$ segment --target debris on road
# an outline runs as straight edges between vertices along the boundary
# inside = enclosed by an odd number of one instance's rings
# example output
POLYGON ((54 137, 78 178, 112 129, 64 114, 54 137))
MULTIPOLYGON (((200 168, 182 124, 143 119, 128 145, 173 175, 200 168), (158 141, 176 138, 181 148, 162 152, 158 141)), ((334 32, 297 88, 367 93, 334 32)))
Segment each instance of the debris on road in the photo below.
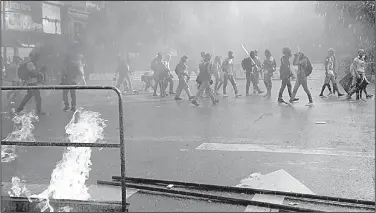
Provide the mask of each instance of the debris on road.
POLYGON ((256 178, 261 176, 261 173, 253 173, 248 177, 252 178, 256 178))
POLYGON ((315 124, 326 124, 326 122, 315 122, 315 124))
POLYGON ((298 205, 300 204, 296 202, 289 202, 288 204, 293 206, 298 205))

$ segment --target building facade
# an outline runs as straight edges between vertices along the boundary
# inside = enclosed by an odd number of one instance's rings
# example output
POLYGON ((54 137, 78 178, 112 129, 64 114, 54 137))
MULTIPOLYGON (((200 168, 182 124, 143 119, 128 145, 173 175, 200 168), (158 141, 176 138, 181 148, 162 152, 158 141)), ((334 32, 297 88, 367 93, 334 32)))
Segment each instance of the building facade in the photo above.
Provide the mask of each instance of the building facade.
POLYGON ((2 1, 2 9, 1 13, 2 19, 1 29, 2 35, 1 47, 2 56, 8 60, 14 56, 19 56, 23 58, 27 57, 31 49, 41 44, 55 43, 62 43, 64 40, 61 27, 61 7, 64 5, 56 1, 57 2, 20 1, 2 1))
POLYGON ((3 57, 8 59, 15 55, 23 58, 27 56, 31 49, 39 44, 43 44, 43 46, 54 45, 56 49, 64 48, 70 43, 80 43, 83 41, 87 41, 85 31, 90 12, 98 10, 105 5, 101 2, 79 1, 2 1, 1 20, 2 20, 1 27, 2 36, 1 47, 1 52, 3 57))

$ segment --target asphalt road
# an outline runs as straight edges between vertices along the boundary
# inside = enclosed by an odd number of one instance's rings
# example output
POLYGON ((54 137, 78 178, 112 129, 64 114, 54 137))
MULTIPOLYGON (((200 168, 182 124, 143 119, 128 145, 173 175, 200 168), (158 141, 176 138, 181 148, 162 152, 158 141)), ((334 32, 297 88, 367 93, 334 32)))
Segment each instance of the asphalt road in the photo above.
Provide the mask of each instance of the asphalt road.
MULTIPOLYGON (((272 99, 267 100, 260 96, 234 98, 232 86, 228 86, 229 97, 225 98, 220 97, 220 103, 213 107, 209 99, 201 99, 199 108, 187 102, 186 94, 182 95, 183 101, 174 101, 172 97, 152 97, 150 93, 124 97, 124 115, 127 169, 127 176, 195 182, 235 186, 244 179, 255 173, 267 174, 282 169, 299 181, 316 194, 371 200, 375 200, 375 143, 375 100, 370 98, 367 102, 357 102, 335 97, 318 98, 323 78, 317 71, 309 84, 315 104, 312 108, 304 105, 309 101, 301 87, 298 93, 300 101, 290 106, 276 104, 280 81, 273 81, 272 99), (319 125, 315 122, 326 122, 319 125)), ((51 173, 58 161, 62 158, 63 148, 33 147, 23 147, 17 149, 18 158, 14 162, 2 164, 2 174, 3 182, 10 182, 12 176, 17 176, 29 183, 48 184, 51 173)), ((65 136, 64 128, 71 118, 73 112, 62 112, 61 92, 52 91, 44 97, 43 110, 52 114, 42 117, 35 124, 34 137, 40 141, 61 141, 65 136)), ((79 91, 78 96, 78 105, 92 111, 100 112, 106 121, 105 140, 109 143, 119 143, 118 119, 116 95, 106 91, 79 91)), ((187 202, 179 200, 161 201, 139 192, 130 197, 132 211, 191 211, 216 211, 244 211, 244 208, 223 206, 201 208, 199 204, 188 207, 187 202)), ((120 175, 119 151, 115 149, 93 149, 91 170, 88 184, 95 184, 96 180, 110 180, 112 175, 120 175)), ((12 131, 12 123, 4 109, 2 127, 3 137, 12 131)), ((241 93, 245 92, 245 83, 243 79, 238 83, 241 93)), ((374 94, 374 84, 367 89, 374 94)), ((195 91, 195 85, 192 80, 192 90, 195 91)), ((287 90, 283 96, 288 99, 287 90)), ((260 81, 261 88, 265 90, 262 82, 260 81)))

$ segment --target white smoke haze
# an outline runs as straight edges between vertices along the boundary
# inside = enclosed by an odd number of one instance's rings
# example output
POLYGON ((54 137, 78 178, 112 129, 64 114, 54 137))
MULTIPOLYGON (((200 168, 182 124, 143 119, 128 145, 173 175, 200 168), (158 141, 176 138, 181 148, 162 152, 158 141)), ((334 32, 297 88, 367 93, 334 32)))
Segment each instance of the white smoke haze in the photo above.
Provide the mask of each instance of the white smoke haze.
MULTIPOLYGON (((35 139, 32 131, 33 131, 35 127, 34 128, 33 122, 35 122, 39 121, 39 119, 34 112, 35 111, 30 111, 30 112, 22 114, 17 115, 16 113, 15 117, 11 120, 14 122, 14 131, 9 134, 8 135, 4 140, 7 141, 16 141, 31 142, 35 142, 35 139)), ((8 163, 16 159, 17 155, 16 154, 16 146, 2 145, 1 148, 1 162, 4 163, 8 163)))

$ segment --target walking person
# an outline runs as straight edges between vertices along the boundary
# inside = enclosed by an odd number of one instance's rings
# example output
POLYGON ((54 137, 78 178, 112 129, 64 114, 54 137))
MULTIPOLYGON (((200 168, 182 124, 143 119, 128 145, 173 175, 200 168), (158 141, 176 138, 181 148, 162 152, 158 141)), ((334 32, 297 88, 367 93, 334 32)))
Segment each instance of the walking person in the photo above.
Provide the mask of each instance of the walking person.
POLYGON ((294 87, 292 96, 290 98, 290 103, 297 101, 299 99, 295 97, 298 90, 301 85, 308 96, 309 102, 306 106, 312 106, 313 102, 311 94, 308 88, 307 82, 307 78, 309 67, 308 63, 309 65, 308 59, 304 54, 299 52, 294 55, 293 65, 297 65, 298 67, 297 75, 297 79, 294 87))
POLYGON ((290 62, 289 60, 292 55, 291 50, 291 49, 286 47, 282 49, 282 51, 283 55, 281 59, 280 74, 280 78, 282 81, 281 87, 278 96, 278 103, 285 103, 285 101, 283 99, 283 93, 287 85, 288 92, 290 99, 292 96, 292 91, 291 78, 293 74, 292 73, 290 66, 290 62))
POLYGON ((258 68, 259 68, 255 61, 255 53, 256 52, 252 51, 249 53, 249 57, 245 58, 242 62, 242 66, 246 73, 246 96, 249 96, 249 88, 252 82, 253 88, 253 93, 256 94, 256 90, 259 94, 263 92, 259 89, 258 84, 258 68))
POLYGON ((128 89, 128 93, 131 94, 133 94, 133 89, 131 79, 131 75, 129 63, 129 58, 127 55, 127 53, 125 54, 121 52, 120 53, 118 59, 118 65, 117 72, 119 75, 118 82, 116 87, 119 89, 122 83, 124 85, 124 89, 123 92, 128 89))
POLYGON ((183 56, 178 64, 176 65, 175 72, 177 74, 179 81, 179 83, 176 91, 175 100, 183 100, 180 98, 180 94, 184 89, 187 94, 190 101, 191 100, 195 97, 193 96, 192 96, 187 82, 189 81, 189 74, 186 72, 187 66, 186 64, 188 60, 188 58, 187 56, 183 56))
POLYGON ((128 70, 129 72, 129 66, 126 66, 125 60, 122 53, 120 51, 117 60, 117 72, 116 72, 114 80, 116 80, 116 76, 118 76, 117 80, 117 84, 116 87, 120 89, 121 87, 122 85, 123 87, 122 93, 123 92, 129 91, 128 85, 126 81, 125 80, 125 74, 127 71, 128 70))
POLYGON ((351 96, 355 93, 357 93, 357 100, 359 100, 361 91, 365 91, 366 96, 367 98, 371 98, 372 96, 367 94, 366 89, 366 87, 369 83, 365 76, 365 68, 366 64, 365 57, 365 51, 361 48, 358 52, 358 56, 354 59, 352 64, 350 68, 353 78, 353 81, 352 86, 347 96, 348 99, 351 99, 351 96))
POLYGON ((276 70, 276 63, 274 58, 271 53, 267 48, 265 51, 265 55, 266 57, 263 63, 262 68, 264 72, 264 83, 267 90, 267 92, 265 96, 263 97, 270 98, 271 98, 272 80, 273 74, 276 70))
POLYGON ((155 79, 154 91, 153 96, 157 96, 157 94, 156 92, 159 85, 160 91, 160 95, 161 97, 165 97, 166 96, 164 86, 165 77, 166 78, 169 71, 162 59, 163 59, 162 53, 159 52, 156 58, 154 58, 151 64, 151 68, 154 72, 154 81, 155 79))
MULTIPOLYGON (((61 85, 77 85, 82 81, 86 82, 84 78, 84 65, 82 60, 81 55, 73 50, 73 52, 67 56, 65 67, 63 70, 62 76, 61 85)), ((72 112, 76 111, 76 90, 74 89, 67 90, 63 90, 63 100, 64 106, 63 110, 66 111, 70 109, 72 112), (70 93, 71 99, 71 107, 69 107, 68 93, 70 93)))
MULTIPOLYGON (((153 87, 153 96, 158 96, 157 93, 158 86, 160 86, 159 71, 158 65, 159 63, 163 63, 162 60, 162 53, 158 52, 156 57, 152 60, 151 65, 151 69, 153 72, 154 81, 155 83, 153 87)), ((161 93, 162 96, 162 91, 160 91, 161 93)))
MULTIPOLYGON (((18 76, 18 70, 19 66, 22 62, 22 61, 21 57, 17 56, 13 56, 13 60, 6 70, 6 79, 10 81, 12 86, 21 86, 22 84, 20 79, 18 76)), ((15 104, 17 95, 20 95, 20 91, 16 90, 12 90, 14 91, 8 91, 7 96, 8 101, 9 99, 9 104, 11 105, 15 104)))
MULTIPOLYGON (((43 81, 42 74, 37 71, 37 66, 36 64, 40 57, 40 52, 33 50, 29 53, 29 55, 30 61, 21 64, 18 70, 18 76, 22 79, 20 80, 24 80, 24 85, 29 86, 36 86, 42 83, 43 81)), ((27 94, 26 95, 19 106, 16 110, 16 114, 22 111, 29 100, 30 100, 33 96, 36 102, 36 109, 37 115, 46 115, 46 113, 41 111, 43 110, 41 109, 42 103, 42 98, 40 92, 40 90, 37 89, 33 90, 27 90, 27 94)))
POLYGON ((173 81, 173 76, 170 72, 170 65, 171 55, 169 54, 167 54, 166 59, 164 62, 166 66, 169 71, 169 72, 164 82, 164 92, 167 96, 166 88, 167 90, 168 84, 169 86, 169 93, 170 95, 175 94, 173 91, 174 82, 173 81))
POLYGON ((328 51, 328 55, 325 60, 325 81, 322 87, 322 89, 319 96, 322 97, 324 97, 323 93, 326 87, 328 87, 330 92, 329 95, 333 93, 332 92, 330 86, 330 82, 332 82, 334 95, 335 94, 337 90, 338 97, 344 96, 343 95, 345 94, 340 93, 336 82, 336 79, 338 75, 336 71, 336 63, 335 52, 333 48, 330 48, 328 51))
POLYGON ((258 51, 256 50, 254 50, 255 55, 255 59, 254 60, 256 63, 258 68, 256 78, 257 76, 257 82, 259 78, 263 79, 264 77, 264 75, 261 68, 262 67, 261 65, 261 61, 258 55, 258 51))
POLYGON ((199 65, 200 70, 199 77, 200 75, 201 84, 198 91, 197 92, 196 96, 194 98, 191 103, 197 106, 199 106, 198 102, 197 101, 199 97, 201 97, 205 90, 210 97, 213 103, 213 104, 217 104, 220 101, 216 99, 214 92, 211 87, 211 85, 213 82, 211 79, 212 74, 211 67, 212 65, 210 61, 211 59, 211 55, 210 53, 206 53, 205 58, 203 63, 200 63, 200 67, 199 65))
POLYGON ((228 97, 226 90, 227 88, 228 80, 231 83, 235 92, 235 96, 237 97, 242 96, 238 94, 238 89, 234 76, 234 55, 232 51, 229 51, 228 54, 228 58, 226 58, 222 65, 222 69, 224 73, 223 93, 223 97, 228 97))
POLYGON ((216 56, 214 59, 213 68, 213 74, 215 78, 215 82, 214 89, 216 95, 217 95, 221 94, 219 92, 220 87, 223 85, 223 72, 221 68, 222 62, 220 56, 216 56))
MULTIPOLYGON (((199 64, 199 65, 205 62, 206 53, 205 52, 201 52, 200 54, 201 58, 201 60, 199 64)), ((201 84, 200 75, 200 70, 196 78, 197 86, 197 88, 198 90, 201 84)))

